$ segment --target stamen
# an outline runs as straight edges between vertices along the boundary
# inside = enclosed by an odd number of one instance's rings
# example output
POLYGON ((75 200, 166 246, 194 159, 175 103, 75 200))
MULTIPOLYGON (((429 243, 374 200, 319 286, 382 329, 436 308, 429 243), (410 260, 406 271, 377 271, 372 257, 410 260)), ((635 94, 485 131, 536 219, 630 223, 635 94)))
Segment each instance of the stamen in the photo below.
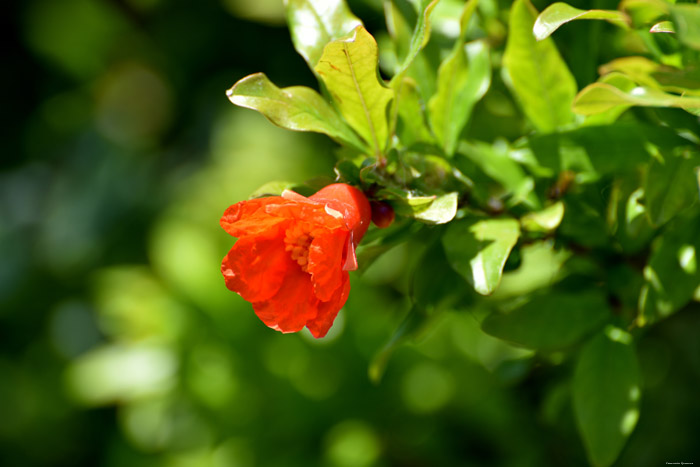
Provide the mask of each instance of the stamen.
POLYGON ((285 244, 285 251, 291 252, 290 253, 291 258, 299 264, 303 271, 307 272, 308 266, 308 261, 309 247, 313 239, 310 231, 311 229, 309 224, 303 223, 296 223, 286 231, 284 240, 285 244))

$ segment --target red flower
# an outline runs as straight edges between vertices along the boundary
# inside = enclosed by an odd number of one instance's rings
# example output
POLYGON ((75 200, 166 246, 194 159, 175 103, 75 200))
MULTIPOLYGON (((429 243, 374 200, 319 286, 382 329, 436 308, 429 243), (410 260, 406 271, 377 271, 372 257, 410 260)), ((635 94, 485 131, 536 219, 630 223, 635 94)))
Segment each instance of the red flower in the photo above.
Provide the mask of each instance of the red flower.
POLYGON ((362 191, 345 184, 332 184, 308 198, 287 190, 282 195, 243 201, 229 207, 221 218, 221 226, 238 240, 222 262, 222 271, 227 287, 251 303, 257 315, 267 326, 285 333, 299 331, 306 325, 316 339, 325 336, 339 311, 347 300, 350 288, 348 271, 357 268, 355 248, 368 228, 371 216, 370 206, 362 191))

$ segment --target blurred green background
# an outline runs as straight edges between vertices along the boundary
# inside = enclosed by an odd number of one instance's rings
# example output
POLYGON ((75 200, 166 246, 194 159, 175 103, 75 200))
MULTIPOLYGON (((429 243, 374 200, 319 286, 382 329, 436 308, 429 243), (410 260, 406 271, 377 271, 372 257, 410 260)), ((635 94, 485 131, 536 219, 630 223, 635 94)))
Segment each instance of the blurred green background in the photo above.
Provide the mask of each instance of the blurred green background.
MULTIPOLYGON (((234 241, 217 224, 222 211, 267 181, 278 179, 297 181, 332 173, 335 146, 325 137, 279 130, 255 112, 234 108, 224 91, 245 75, 262 70, 279 87, 300 84, 315 87, 314 77, 293 49, 280 0, 205 0, 28 0, 8 3, 4 29, 10 32, 2 79, 3 104, 3 146, 0 176, 0 466, 480 466, 585 465, 585 454, 576 433, 567 383, 572 366, 559 355, 537 356, 484 335, 470 313, 447 313, 435 321, 421 341, 397 350, 380 385, 370 384, 366 368, 407 312, 404 272, 411 253, 404 246, 391 251, 362 276, 353 275, 351 297, 327 339, 315 341, 308 332, 285 336, 261 325, 248 304, 226 289, 218 265, 234 241)), ((694 442, 700 433, 700 346, 698 313, 680 313, 656 327, 640 343, 645 388, 642 417, 618 465, 651 466, 673 461, 700 462, 694 442)), ((384 20, 380 1, 347 2, 373 33, 381 33, 384 20)))

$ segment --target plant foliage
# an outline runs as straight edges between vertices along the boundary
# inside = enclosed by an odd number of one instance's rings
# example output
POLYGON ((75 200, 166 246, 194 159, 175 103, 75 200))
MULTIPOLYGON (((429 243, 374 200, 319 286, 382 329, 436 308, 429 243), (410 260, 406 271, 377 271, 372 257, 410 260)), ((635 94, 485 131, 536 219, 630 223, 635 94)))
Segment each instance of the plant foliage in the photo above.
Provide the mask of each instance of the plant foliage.
POLYGON ((336 168, 338 180, 359 185, 375 201, 387 202, 396 211, 400 228, 371 232, 364 248, 368 261, 404 241, 424 252, 412 268, 411 312, 370 368, 372 378, 379 381, 394 347, 418 335, 433 318, 446 310, 487 310, 479 319, 483 332, 546 356, 555 351, 577 363, 569 375, 577 423, 590 463, 599 467, 613 464, 636 426, 642 394, 635 343, 650 327, 700 298, 700 204, 698 200, 700 177, 700 5, 659 0, 652 2, 622 1, 616 10, 583 10, 557 2, 538 12, 529 0, 514 0, 503 24, 492 2, 465 1, 459 19, 439 14, 439 1, 385 1, 388 36, 378 43, 343 1, 288 0, 286 6, 294 44, 318 80, 318 91, 303 87, 278 88, 259 72, 242 79, 228 92, 232 103, 257 110, 277 125, 293 130, 325 133, 342 146, 336 168), (587 63, 573 63, 570 49, 557 42, 557 35, 579 20, 590 20, 605 39, 591 33, 576 41, 589 42, 590 56, 587 63), (550 251, 559 259, 546 266, 521 258, 521 251, 550 251), (609 51, 601 48, 616 39, 609 51))

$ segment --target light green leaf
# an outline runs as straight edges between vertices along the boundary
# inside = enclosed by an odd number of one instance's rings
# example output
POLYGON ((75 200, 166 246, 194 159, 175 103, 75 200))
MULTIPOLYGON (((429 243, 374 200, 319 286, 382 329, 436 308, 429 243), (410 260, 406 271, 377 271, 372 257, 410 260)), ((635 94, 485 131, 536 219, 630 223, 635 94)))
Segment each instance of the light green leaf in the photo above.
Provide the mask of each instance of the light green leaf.
POLYGON ((605 82, 625 91, 632 90, 637 84, 647 87, 660 89, 664 91, 676 93, 688 96, 695 95, 700 95, 700 68, 696 66, 687 66, 681 69, 661 64, 644 57, 622 57, 599 67, 600 73, 604 75, 598 82, 605 82), (630 84, 623 85, 617 84, 621 80, 620 76, 625 77, 630 84), (611 81, 610 76, 617 76, 616 82, 611 81))
POLYGON ((655 24, 650 28, 649 32, 654 33, 675 33, 675 29, 671 21, 662 21, 655 24))
POLYGON ((352 14, 344 0, 285 0, 285 5, 287 9, 287 19, 291 32, 292 39, 296 50, 306 61, 313 71, 323 52, 324 47, 330 42, 341 38, 345 36, 363 23, 352 14))
MULTIPOLYGON (((583 126, 602 125, 611 124, 617 120, 621 114, 632 106, 626 103, 609 108, 605 111, 590 115, 587 115, 583 126)), ((637 87, 637 83, 631 79, 628 75, 618 72, 612 72, 600 77, 598 81, 600 83, 609 84, 623 91, 627 92, 637 87)))
POLYGON ((294 183, 286 181, 272 181, 264 184, 254 191, 250 196, 251 199, 256 198, 267 196, 279 196, 286 190, 294 188, 294 183))
POLYGON ((639 367, 632 340, 632 336, 620 329, 610 326, 590 340, 582 350, 579 357, 573 380, 573 397, 575 416, 589 459, 594 466, 607 467, 615 461, 636 424, 639 414, 639 406, 641 395, 639 367))
POLYGON ((631 18, 632 25, 637 28, 645 27, 652 22, 657 22, 663 17, 667 16, 672 2, 668 0, 622 0, 618 6, 618 10, 623 11, 631 18))
POLYGON ((611 314, 605 297, 600 291, 591 291, 579 293, 550 292, 537 295, 523 305, 507 313, 493 312, 482 322, 482 329, 490 335, 528 348, 550 350, 558 349, 570 346, 586 335, 599 328, 611 314))
POLYGON ((680 212, 697 202, 698 191, 696 181, 695 168, 700 166, 700 156, 694 153, 686 152, 679 155, 668 154, 663 161, 653 159, 648 169, 644 190, 645 196, 645 203, 652 225, 659 226, 664 224, 680 212))
POLYGON ((407 53, 392 80, 392 84, 395 80, 400 80, 413 61, 429 40, 430 36, 430 15, 440 0, 418 0, 418 17, 409 43, 407 53))
POLYGON ((407 146, 419 142, 433 142, 434 139, 427 126, 425 121, 423 107, 417 85, 413 79, 405 77, 397 88, 397 94, 398 114, 401 124, 398 130, 399 137, 403 145, 407 146))
POLYGON ((360 139, 347 125, 338 114, 336 110, 329 104, 313 89, 301 86, 295 86, 281 89, 277 87, 262 73, 257 73, 243 78, 226 92, 231 102, 239 106, 257 110, 275 124, 286 129, 301 131, 310 131, 323 133, 336 140, 347 143, 359 149, 367 148, 360 139))
POLYGON ((414 215, 415 219, 431 224, 443 224, 451 221, 455 216, 457 211, 458 197, 456 192, 452 192, 436 197, 426 209, 418 211, 414 215))
POLYGON ((563 218, 565 209, 563 202, 559 201, 541 211, 533 212, 527 214, 521 218, 522 229, 533 232, 553 232, 559 225, 563 218))
POLYGON ((675 27, 679 40, 686 45, 696 50, 700 50, 700 5, 695 4, 679 4, 671 6, 671 18, 675 27))
POLYGON ((573 105, 574 112, 584 115, 590 115, 606 111, 620 105, 628 105, 652 107, 676 107, 686 109, 700 109, 700 97, 684 97, 671 94, 655 89, 641 86, 625 91, 607 83, 593 83, 585 88, 577 95, 573 105))
POLYGON ((510 15, 510 31, 504 56, 504 64, 511 79, 513 91, 519 100, 526 115, 540 132, 551 132, 572 122, 574 118, 571 107, 577 88, 574 78, 558 52, 551 38, 537 42, 532 32, 537 12, 529 0, 516 0, 513 4, 510 15))
POLYGON ((513 219, 466 219, 451 223, 442 239, 444 249, 451 266, 471 284, 477 292, 483 295, 491 294, 497 287, 500 281, 505 263, 520 234, 519 223, 513 219))
POLYGON ((371 146, 375 155, 382 153, 387 143, 388 136, 387 107, 393 97, 393 92, 380 81, 377 69, 377 45, 374 38, 360 25, 349 37, 328 43, 315 69, 331 95, 337 107, 353 129, 363 137, 371 146))
POLYGON ((491 79, 491 68, 488 47, 484 41, 477 41, 454 49, 441 64, 438 71, 437 92, 429 101, 428 106, 431 125, 433 132, 440 143, 445 153, 450 156, 454 154, 460 134, 467 122, 474 106, 484 95, 489 87, 491 79))
POLYGON ((534 25, 533 32, 537 40, 542 40, 548 37, 557 29, 564 24, 574 20, 584 19, 595 20, 605 20, 623 28, 627 29, 630 21, 629 17, 623 12, 615 10, 583 10, 572 7, 566 3, 558 2, 547 7, 537 18, 534 25))
POLYGON ((385 188, 378 191, 375 195, 377 198, 386 200, 391 204, 397 215, 411 217, 426 223, 433 224, 441 224, 446 223, 452 220, 456 214, 458 201, 456 192, 449 193, 437 196, 415 196, 410 192, 394 188, 385 188))

